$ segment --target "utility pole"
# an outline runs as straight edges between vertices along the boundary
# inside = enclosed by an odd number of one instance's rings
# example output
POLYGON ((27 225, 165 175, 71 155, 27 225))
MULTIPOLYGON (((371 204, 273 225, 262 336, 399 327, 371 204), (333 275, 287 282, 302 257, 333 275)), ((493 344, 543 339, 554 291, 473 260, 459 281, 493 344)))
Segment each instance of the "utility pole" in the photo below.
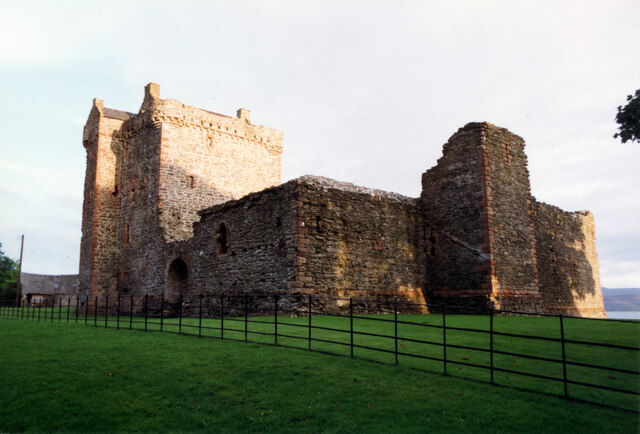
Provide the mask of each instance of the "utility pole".
POLYGON ((17 286, 15 303, 15 307, 18 307, 19 303, 19 299, 21 290, 21 270, 23 253, 24 239, 24 235, 22 235, 21 238, 21 247, 19 265, 19 270, 17 280, 17 286))

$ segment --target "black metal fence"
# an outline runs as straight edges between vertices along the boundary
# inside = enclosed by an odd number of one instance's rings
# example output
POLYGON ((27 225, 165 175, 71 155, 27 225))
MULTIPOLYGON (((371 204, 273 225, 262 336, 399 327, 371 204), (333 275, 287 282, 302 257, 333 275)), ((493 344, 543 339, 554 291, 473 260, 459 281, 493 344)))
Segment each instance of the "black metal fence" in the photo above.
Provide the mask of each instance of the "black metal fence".
POLYGON ((402 302, 397 300, 350 299, 291 294, 190 294, 171 297, 126 295, 114 297, 47 298, 23 303, 19 308, 0 303, 0 319, 23 319, 37 321, 76 323, 111 328, 166 332, 283 346, 349 357, 356 357, 385 363, 406 364, 413 368, 469 378, 474 380, 561 396, 570 399, 638 412, 640 408, 640 321, 590 319, 566 316, 402 302), (398 313, 426 310, 439 312, 426 315, 398 313), (377 312, 391 312, 387 314, 370 314, 373 305, 377 312))

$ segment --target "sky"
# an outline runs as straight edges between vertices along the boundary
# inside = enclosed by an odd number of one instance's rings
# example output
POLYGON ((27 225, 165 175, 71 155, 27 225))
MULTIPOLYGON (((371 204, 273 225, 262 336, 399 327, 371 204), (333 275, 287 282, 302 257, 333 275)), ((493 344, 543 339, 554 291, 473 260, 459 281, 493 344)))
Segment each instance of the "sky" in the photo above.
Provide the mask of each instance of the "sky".
POLYGON ((81 134, 94 98, 103 99, 105 106, 137 113, 148 81, 161 84, 161 96, 231 116, 241 107, 251 109, 251 122, 283 130, 282 182, 308 173, 418 197, 422 172, 435 165, 448 138, 468 122, 489 121, 525 138, 533 196, 569 211, 588 209, 594 213, 603 287, 640 287, 640 144, 614 140, 616 110, 640 84, 639 30, 640 1, 516 1, 343 0, 223 1, 0 1, 0 242, 6 255, 18 259, 21 233, 26 236, 22 271, 47 274, 73 274, 78 272, 85 157, 81 134))

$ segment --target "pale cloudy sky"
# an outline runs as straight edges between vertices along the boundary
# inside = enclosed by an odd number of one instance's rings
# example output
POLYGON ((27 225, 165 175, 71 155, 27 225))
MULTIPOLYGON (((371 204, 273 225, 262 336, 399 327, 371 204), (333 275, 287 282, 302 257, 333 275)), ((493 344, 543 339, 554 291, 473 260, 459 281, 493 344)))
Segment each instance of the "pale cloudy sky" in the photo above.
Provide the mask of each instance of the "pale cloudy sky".
POLYGON ((305 174, 319 175, 418 197, 421 173, 435 164, 448 137, 467 122, 485 120, 509 129, 526 139, 532 190, 537 199, 570 210, 590 209, 595 215, 603 287, 640 287, 640 145, 614 141, 616 107, 640 85, 639 29, 640 2, 634 1, 481 1, 297 1, 27 1, 0 1, 0 241, 9 257, 19 257, 19 234, 26 234, 24 271, 57 274, 77 273, 78 265, 85 157, 81 132, 94 96, 103 99, 108 107, 136 112, 141 104, 144 85, 151 81, 161 84, 161 97, 232 115, 242 106, 251 109, 252 122, 284 130, 283 181, 305 174))

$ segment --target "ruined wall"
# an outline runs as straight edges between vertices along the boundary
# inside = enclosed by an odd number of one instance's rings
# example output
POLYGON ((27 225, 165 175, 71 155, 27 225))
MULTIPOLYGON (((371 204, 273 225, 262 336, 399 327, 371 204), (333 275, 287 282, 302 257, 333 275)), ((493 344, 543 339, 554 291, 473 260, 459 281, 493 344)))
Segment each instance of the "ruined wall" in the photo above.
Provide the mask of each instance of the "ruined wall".
POLYGON ((493 297, 495 306, 504 309, 527 311, 540 311, 540 296, 538 290, 538 279, 535 254, 535 236, 529 215, 530 209, 530 194, 529 173, 527 167, 527 158, 524 152, 525 143, 523 139, 507 130, 487 123, 481 124, 483 145, 483 176, 486 183, 487 197, 486 202, 487 212, 490 218, 489 229, 491 236, 493 258, 495 262, 493 273, 493 297))
POLYGON ((80 294, 85 295, 100 295, 115 291, 118 255, 116 233, 118 228, 119 210, 119 199, 114 193, 117 182, 117 150, 121 145, 120 129, 123 122, 128 116, 126 113, 104 108, 102 101, 96 99, 85 128, 83 141, 87 154, 87 160, 84 191, 83 218, 80 259, 80 294))
MULTIPOLYGON (((422 220, 415 199, 377 190, 367 189, 321 177, 302 177, 298 189, 296 243, 298 250, 295 279, 291 284, 292 291, 336 297, 373 298, 393 298, 424 303, 424 264, 421 246, 422 235, 422 220)), ((337 306, 346 305, 347 301, 337 302, 337 306)))
POLYGON ((595 227, 592 213, 587 211, 575 212, 566 212, 554 206, 533 201, 532 214, 537 242, 537 261, 539 273, 540 291, 542 296, 544 312, 551 313, 601 317, 605 316, 599 276, 599 266, 595 244, 595 227))
POLYGON ((425 224, 426 276, 430 299, 435 303, 460 304, 485 307, 492 289, 491 275, 496 263, 492 259, 492 234, 488 229, 490 225, 490 215, 487 210, 487 191, 484 176, 484 163, 482 143, 483 124, 468 124, 456 132, 443 147, 443 155, 434 166, 422 175, 421 209, 424 214, 425 224))
MULTIPOLYGON (((171 243, 168 247, 166 270, 170 272, 171 263, 178 258, 182 259, 188 267, 188 291, 196 293, 274 293, 287 291, 294 276, 294 263, 296 248, 294 244, 295 212, 297 184, 294 180, 285 184, 246 196, 239 200, 232 201, 200 211, 201 220, 194 225, 194 236, 190 241, 171 243)), ((167 292, 175 292, 169 283, 167 292)))

